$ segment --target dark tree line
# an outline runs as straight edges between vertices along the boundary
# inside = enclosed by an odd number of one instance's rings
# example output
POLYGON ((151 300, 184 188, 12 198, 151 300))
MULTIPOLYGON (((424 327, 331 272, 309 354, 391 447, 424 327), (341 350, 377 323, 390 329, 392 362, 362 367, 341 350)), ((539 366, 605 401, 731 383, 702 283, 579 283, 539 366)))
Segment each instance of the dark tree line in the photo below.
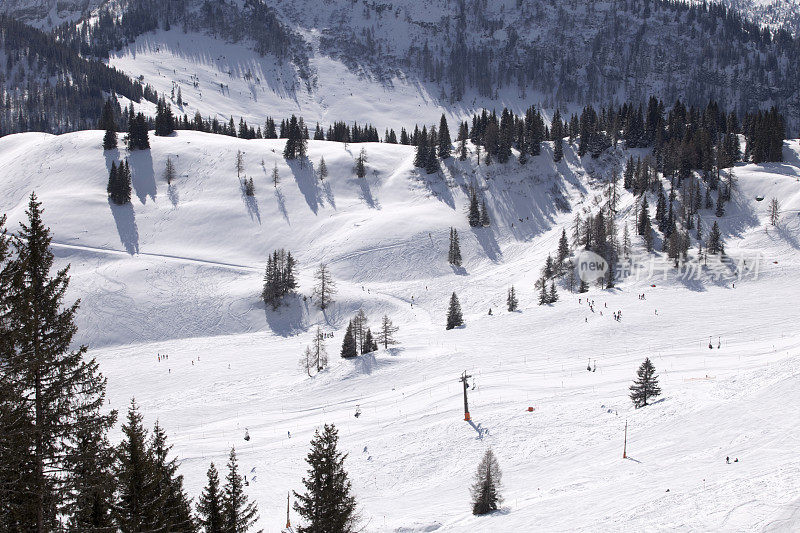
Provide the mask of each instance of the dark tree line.
POLYGON ((120 94, 138 103, 143 97, 155 103, 155 93, 149 88, 99 61, 84 58, 62 42, 57 40, 51 35, 17 21, 4 14, 0 14, 0 48, 4 49, 6 59, 5 76, 0 75, 0 136, 24 131, 42 131, 56 133, 94 128, 100 117, 105 99, 104 93, 120 94))

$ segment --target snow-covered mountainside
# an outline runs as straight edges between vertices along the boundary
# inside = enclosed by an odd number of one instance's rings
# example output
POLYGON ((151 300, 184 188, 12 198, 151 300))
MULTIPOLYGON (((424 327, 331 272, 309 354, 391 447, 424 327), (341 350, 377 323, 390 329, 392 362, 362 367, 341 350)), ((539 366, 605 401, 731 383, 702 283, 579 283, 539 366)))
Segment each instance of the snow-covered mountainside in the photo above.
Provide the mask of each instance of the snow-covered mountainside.
MULTIPOLYGON (((787 31, 768 32, 784 15, 766 6, 762 16, 742 16, 720 4, 661 1, 643 2, 556 2, 552 0, 439 0, 423 3, 416 1, 285 0, 276 2, 200 0, 122 0, 104 3, 75 23, 61 25, 52 31, 61 43, 86 57, 99 57, 167 96, 180 87, 190 103, 181 111, 259 123, 267 116, 279 116, 289 111, 301 113, 308 121, 368 121, 379 127, 396 126, 401 117, 423 123, 445 111, 454 118, 478 107, 523 109, 531 105, 576 113, 586 104, 598 106, 626 101, 645 102, 652 94, 669 103, 678 99, 700 107, 712 99, 740 114, 777 104, 793 133, 800 124, 800 57, 796 38, 787 31)), ((6 75, 5 89, 22 93, 31 77, 6 75)), ((40 6, 21 0, 7 5, 10 13, 24 17, 24 8, 40 6)), ((48 98, 35 98, 20 107, 41 106, 48 98)), ((49 129, 55 133, 76 128, 70 123, 49 129)), ((90 90, 111 90, 101 83, 90 90)), ((34 22, 49 27, 41 18, 34 22)))
POLYGON ((82 17, 87 15, 104 3, 104 0, 4 0, 0 5, 0 13, 6 13, 17 19, 30 24, 36 27, 50 29, 63 23, 75 22, 82 17))
POLYGON ((796 35, 800 29, 800 1, 796 0, 720 0, 721 3, 743 14, 755 22, 777 29, 784 29, 796 35))
MULTIPOLYGON (((643 150, 611 150, 600 158, 581 157, 565 142, 565 159, 554 164, 549 144, 526 164, 479 165, 473 152, 466 162, 448 160, 441 175, 418 173, 410 146, 309 141, 309 161, 287 163, 281 156, 284 140, 248 140, 182 131, 170 137, 151 137, 151 151, 101 150, 102 130, 58 135, 27 133, 0 138, 0 212, 8 213, 12 229, 23 216, 28 195, 34 188, 45 206, 44 220, 52 229, 58 266, 71 264, 70 298, 81 298, 78 341, 87 343, 109 381, 109 407, 124 409, 134 395, 150 426, 157 418, 169 433, 190 493, 199 494, 210 461, 224 465, 229 448, 235 444, 266 532, 283 529, 287 490, 300 490, 309 439, 321 422, 336 422, 365 531, 638 531, 642 530, 793 531, 800 527, 799 456, 800 338, 794 326, 800 273, 800 142, 785 142, 784 163, 735 166, 737 186, 722 218, 701 208, 704 231, 718 221, 732 264, 718 265, 710 258, 697 275, 683 277, 659 254, 645 264, 655 274, 626 277, 614 288, 573 295, 560 285, 558 303, 539 307, 535 285, 547 255, 555 252, 561 231, 605 204, 609 169, 643 150), (399 328, 399 345, 349 362, 338 357, 344 326, 360 307, 374 326, 387 313, 399 328), (299 294, 278 311, 265 308, 259 297, 267 254, 278 247, 288 249, 299 259, 299 294), (470 514, 468 489, 478 460, 487 447, 494 449, 503 470, 503 511, 483 518, 470 514), (627 395, 638 364, 650 356, 661 378, 662 400, 635 411, 627 395), (330 368, 310 379, 296 364, 318 325, 329 334, 330 368), (109 166, 127 156, 133 173, 133 204, 112 206, 105 195, 109 166), (313 273, 320 262, 327 263, 338 285, 334 305, 323 313, 312 302, 313 273), (492 225, 470 229, 466 215, 470 184, 485 198, 492 225), (445 311, 452 291, 460 298, 467 326, 445 331, 445 311), (463 421, 460 375, 465 369, 476 378, 469 394, 473 424, 463 421), (449 227, 458 229, 464 261, 460 269, 447 263, 449 227), (243 151, 245 176, 254 178, 255 197, 245 195, 235 169, 237 151, 243 151), (783 211, 777 226, 769 225, 766 203, 778 197, 783 211), (363 147, 368 157, 366 178, 354 177, 354 159, 363 147), (518 313, 505 311, 506 290, 513 284, 521 301, 518 313), (178 176, 169 187, 162 174, 168 157, 174 162, 178 176), (330 174, 322 181, 315 173, 323 156, 330 174), (627 460, 622 460, 623 432, 627 420, 627 460), (271 183, 275 164, 281 181, 271 183)), ((634 197, 622 191, 617 208, 617 225, 634 227, 634 197)), ((633 230, 633 257, 641 256, 643 243, 633 230)))

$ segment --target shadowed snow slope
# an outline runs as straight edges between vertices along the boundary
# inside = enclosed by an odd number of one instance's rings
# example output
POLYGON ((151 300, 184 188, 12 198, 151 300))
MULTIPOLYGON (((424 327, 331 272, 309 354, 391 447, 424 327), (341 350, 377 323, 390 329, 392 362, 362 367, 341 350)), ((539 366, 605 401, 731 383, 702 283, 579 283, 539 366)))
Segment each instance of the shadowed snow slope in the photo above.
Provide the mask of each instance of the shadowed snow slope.
MULTIPOLYGON (((283 140, 243 140, 194 132, 151 138, 152 150, 102 152, 100 130, 54 136, 30 133, 0 138, 0 207, 14 230, 33 189, 42 200, 59 267, 71 263, 70 299, 81 297, 78 340, 87 344, 108 377, 110 407, 123 409, 135 394, 150 425, 158 418, 171 435, 190 494, 199 495, 209 463, 224 464, 229 448, 235 444, 265 531, 280 531, 287 490, 300 490, 309 440, 318 424, 336 422, 366 531, 489 531, 794 530, 798 529, 800 416, 800 339, 795 330, 800 274, 800 148, 795 140, 785 143, 785 163, 736 166, 737 188, 723 218, 701 209, 704 233, 718 220, 731 257, 760 258, 758 278, 716 279, 712 270, 691 281, 677 279, 670 267, 656 279, 626 279, 611 290, 572 295, 562 287, 557 304, 538 307, 535 283, 547 255, 554 253, 563 227, 570 234, 575 215, 595 212, 603 202, 609 170, 630 154, 621 148, 595 161, 566 148, 564 161, 553 165, 550 145, 525 165, 448 160, 439 174, 426 175, 413 168, 413 148, 398 145, 309 142, 309 160, 288 163, 282 158, 283 140), (338 357, 344 327, 360 306, 375 330, 384 312, 400 327, 398 346, 352 362, 338 357), (266 255, 278 247, 288 249, 299 259, 299 294, 278 311, 266 310, 259 298, 266 255), (468 488, 481 455, 491 445, 504 471, 503 512, 484 517, 471 516, 468 488), (654 361, 664 394, 658 403, 634 411, 626 392, 645 356, 654 361), (331 367, 310 379, 296 364, 317 325, 335 336, 327 342, 331 367), (132 203, 125 206, 110 205, 105 190, 110 163, 127 157, 133 173, 132 203), (334 305, 323 313, 312 302, 313 273, 320 262, 327 262, 338 286, 334 305), (492 226, 470 229, 466 216, 470 184, 486 199, 492 226), (464 309, 466 328, 444 330, 447 300, 455 290, 464 309), (465 369, 476 377, 469 403, 476 430, 463 420, 460 375, 465 369), (446 263, 449 227, 458 228, 464 264, 457 270, 446 263), (256 196, 247 197, 234 167, 238 150, 243 151, 246 177, 254 179, 256 196), (769 198, 778 197, 784 209, 778 227, 767 226, 769 198), (520 299, 520 313, 505 312, 506 291, 513 283, 520 299), (363 147, 368 156, 367 177, 355 178, 354 159, 363 147), (178 176, 169 187, 162 174, 168 157, 174 162, 178 176), (323 155, 330 175, 321 181, 315 173, 323 155), (628 420, 627 460, 621 459, 624 421, 628 420), (270 175, 276 163, 281 180, 275 188, 270 175)), ((618 227, 634 223, 634 197, 623 191, 618 208, 618 227)), ((633 234, 634 250, 642 250, 641 238, 633 234)))

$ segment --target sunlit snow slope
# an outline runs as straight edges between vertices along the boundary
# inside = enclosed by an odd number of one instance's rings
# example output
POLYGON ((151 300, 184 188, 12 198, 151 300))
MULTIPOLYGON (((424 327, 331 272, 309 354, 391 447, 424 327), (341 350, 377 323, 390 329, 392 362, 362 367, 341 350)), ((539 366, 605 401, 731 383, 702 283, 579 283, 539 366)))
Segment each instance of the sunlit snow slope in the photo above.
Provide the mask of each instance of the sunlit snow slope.
MULTIPOLYGON (((198 496, 211 460, 221 467, 235 444, 266 532, 283 528, 287 490, 300 490, 310 438, 320 423, 336 422, 366 531, 607 531, 680 530, 721 531, 797 530, 800 526, 800 458, 797 453, 800 436, 800 339, 795 329, 800 275, 800 166, 798 142, 785 143, 786 163, 736 167, 738 186, 723 218, 702 209, 705 232, 719 219, 731 257, 761 257, 758 277, 715 279, 708 271, 695 281, 659 278, 623 281, 616 289, 572 295, 561 287, 559 303, 538 307, 534 282, 564 227, 569 232, 576 213, 597 212, 611 166, 630 155, 622 149, 595 161, 566 148, 564 161, 554 165, 549 146, 527 164, 477 165, 474 154, 465 162, 449 160, 441 175, 423 175, 413 168, 413 149, 399 145, 309 142, 309 161, 287 163, 281 156, 283 141, 245 140, 192 132, 151 139, 152 150, 134 153, 101 151, 102 131, 55 136, 31 133, 0 138, 0 212, 8 213, 12 229, 22 217, 31 189, 42 199, 59 266, 71 263, 71 298, 82 298, 78 333, 109 379, 110 407, 123 410, 134 395, 150 425, 158 418, 169 433, 190 493, 198 496), (344 326, 360 306, 375 328, 384 312, 400 327, 398 347, 350 362, 338 357, 344 326), (285 247, 300 260, 300 294, 275 313, 258 299, 267 253, 285 247), (504 473, 503 511, 480 519, 471 515, 468 487, 485 448, 493 447, 504 473), (626 395, 636 367, 649 355, 661 377, 662 400, 635 411, 626 395), (317 324, 335 336, 328 343, 330 369, 310 379, 296 365, 317 324), (133 202, 123 207, 109 205, 105 190, 110 162, 128 156, 133 173, 133 202), (329 265, 339 288, 333 307, 322 314, 311 302, 314 269, 322 261, 329 265), (465 217, 470 183, 485 197, 493 225, 471 230, 465 217), (444 331, 446 304, 454 290, 464 307, 466 328, 444 331), (465 267, 456 270, 446 263, 449 227, 458 228, 465 267), (474 426, 464 422, 459 376, 465 369, 476 377, 469 399, 474 426), (256 197, 245 196, 235 170, 236 151, 244 152, 245 174, 255 180, 256 197), (773 195, 782 201, 783 213, 778 227, 767 226, 767 203, 773 195), (369 159, 366 179, 355 178, 354 159, 363 146, 369 159), (513 283, 521 301, 521 312, 505 311, 506 290, 513 283), (167 156, 173 159, 179 176, 170 187, 162 176, 167 156), (331 174, 322 182, 314 173, 323 155, 331 174), (627 461, 622 459, 623 428, 628 421, 627 461), (275 188, 270 178, 275 163, 281 179, 275 188), (621 323, 610 316, 621 309, 621 323)), ((620 202, 618 226, 633 222, 633 198, 625 192, 620 202)))

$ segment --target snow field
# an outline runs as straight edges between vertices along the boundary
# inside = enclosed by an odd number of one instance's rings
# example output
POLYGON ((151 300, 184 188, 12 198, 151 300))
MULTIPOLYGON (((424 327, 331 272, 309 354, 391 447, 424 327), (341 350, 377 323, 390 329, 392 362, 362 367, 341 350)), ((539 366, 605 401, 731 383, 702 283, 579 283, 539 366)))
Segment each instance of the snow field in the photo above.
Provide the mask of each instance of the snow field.
MULTIPOLYGON (((109 379, 109 406, 123 411, 134 395, 149 425, 159 419, 170 435, 189 493, 198 496, 210 461, 221 467, 235 444, 265 531, 281 530, 287 490, 300 490, 309 441, 317 425, 336 422, 367 531, 517 531, 764 530, 796 527, 798 502, 800 362, 793 310, 798 300, 798 142, 787 142, 785 164, 736 167, 739 188, 721 221, 729 253, 761 251, 764 258, 758 279, 731 281, 629 280, 610 292, 594 289, 579 298, 560 289, 561 301, 550 307, 537 307, 533 281, 575 213, 594 209, 612 159, 582 161, 567 147, 564 162, 554 166, 548 147, 524 167, 451 162, 442 177, 417 175, 410 147, 369 144, 367 180, 354 178, 353 160, 362 146, 310 141, 309 160, 314 166, 323 155, 331 175, 320 183, 310 167, 282 160, 282 141, 248 141, 193 132, 152 139, 150 152, 103 154, 100 131, 62 135, 24 134, 0 138, 0 212, 8 213, 12 229, 23 216, 29 190, 35 189, 45 206, 44 220, 52 228, 58 265, 72 263, 71 298, 82 298, 78 333, 109 379), (301 295, 310 295, 315 265, 327 261, 338 284, 335 306, 323 314, 300 296, 275 314, 258 301, 266 254, 281 246, 298 256, 301 295), (400 327, 398 347, 352 362, 338 357, 344 326, 360 306, 364 308, 374 329, 385 312, 400 327), (468 485, 486 446, 493 447, 504 473, 504 511, 480 519, 470 515, 468 485), (651 357, 661 378, 662 401, 634 411, 626 391, 645 355, 651 357), (330 370, 308 379, 296 364, 316 325, 336 335, 328 344, 330 370), (108 166, 127 154, 132 167, 134 192, 131 206, 109 206, 105 192, 108 166), (467 187, 474 182, 486 196, 493 227, 471 231, 466 222, 467 187), (446 304, 452 290, 458 294, 466 319, 466 328, 444 331, 446 304), (465 270, 455 272, 446 262, 448 227, 459 229, 465 270), (236 150, 244 151, 246 174, 256 181, 256 198, 244 197, 234 169, 236 150), (475 428, 463 421, 460 375, 465 369, 476 377, 469 398, 475 428), (779 227, 765 230, 767 202, 772 195, 781 199, 784 211, 779 227), (505 312, 505 292, 514 283, 522 311, 505 312), (166 157, 172 157, 179 175, 171 189, 162 177, 166 157), (628 460, 621 459, 624 422, 628 420, 628 460), (276 161, 282 178, 276 192, 269 178, 276 161), (572 213, 553 208, 554 196, 566 198, 572 213), (596 361, 597 372, 586 372, 588 359, 596 361)), ((632 220, 632 197, 623 194, 620 214, 632 220)), ((705 233, 715 217, 704 209, 705 233)))

